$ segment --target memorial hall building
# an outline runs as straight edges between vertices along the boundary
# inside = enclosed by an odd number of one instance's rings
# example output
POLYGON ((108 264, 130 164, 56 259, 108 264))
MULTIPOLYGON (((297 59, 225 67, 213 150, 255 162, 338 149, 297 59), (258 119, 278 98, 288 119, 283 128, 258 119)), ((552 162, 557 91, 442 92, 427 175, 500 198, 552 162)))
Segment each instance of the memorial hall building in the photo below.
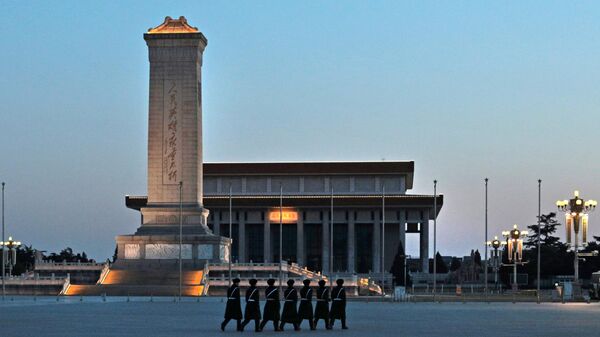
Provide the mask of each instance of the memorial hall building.
MULTIPOLYGON (((208 225, 215 235, 230 237, 229 226, 231 220, 233 242, 231 250, 232 262, 247 263, 278 262, 279 255, 280 205, 282 226, 282 252, 283 260, 296 263, 314 271, 329 271, 330 233, 333 224, 333 272, 364 274, 381 271, 382 244, 385 244, 385 270, 389 271, 401 241, 406 248, 406 233, 418 233, 420 238, 420 265, 422 271, 428 272, 429 225, 442 206, 444 197, 438 194, 434 210, 434 195, 413 195, 406 192, 413 187, 414 161, 381 161, 377 162, 282 162, 248 163, 203 163, 203 205, 209 210, 208 225), (381 216, 385 208, 385 226, 381 216), (230 201, 232 212, 230 220, 229 212, 230 201)), ((128 196, 126 200, 127 207, 138 210, 146 205, 147 198, 128 196)))

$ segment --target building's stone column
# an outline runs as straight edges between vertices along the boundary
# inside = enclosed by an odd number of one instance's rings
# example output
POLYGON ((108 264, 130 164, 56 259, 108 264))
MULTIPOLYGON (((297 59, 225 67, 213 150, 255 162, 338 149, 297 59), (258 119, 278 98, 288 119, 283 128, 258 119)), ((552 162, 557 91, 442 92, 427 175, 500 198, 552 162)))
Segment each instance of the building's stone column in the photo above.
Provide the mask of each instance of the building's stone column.
POLYGON ((385 248, 384 267, 384 271, 389 272, 393 263, 394 258, 397 252, 399 243, 400 242, 398 234, 399 228, 398 230, 399 225, 398 220, 395 216, 395 212, 390 212, 388 211, 386 215, 385 234, 385 248), (394 213, 394 217, 390 216, 394 213))
POLYGON ((306 265, 305 264, 304 251, 305 253, 304 244, 304 226, 302 214, 298 214, 297 227, 297 249, 296 253, 297 257, 297 263, 302 266, 306 265))
POLYGON ((221 222, 220 219, 221 213, 219 210, 215 210, 213 214, 213 234, 220 236, 220 226, 221 222))
POLYGON ((399 220, 399 237, 404 249, 405 254, 407 254, 406 249, 406 224, 408 219, 406 217, 406 213, 404 209, 400 209, 399 220))
POLYGON ((271 231, 270 230, 269 211, 265 209, 264 214, 264 253, 263 251, 264 257, 264 262, 267 263, 273 262, 271 260, 271 239, 270 235, 271 231))
POLYGON ((354 273, 356 269, 355 268, 355 246, 356 242, 355 237, 355 225, 354 212, 350 212, 348 222, 348 241, 347 266, 348 272, 354 273))
POLYGON ((429 222, 427 217, 424 217, 424 219, 421 219, 420 241, 420 258, 422 266, 422 271, 426 273, 429 272, 429 222))
POLYGON ((246 261, 246 246, 245 223, 245 212, 238 212, 238 219, 239 217, 238 224, 238 248, 239 250, 238 255, 238 259, 240 263, 245 263, 249 261, 246 261))
POLYGON ((375 216, 373 226, 373 248, 372 252, 373 258, 373 272, 377 273, 381 272, 380 263, 381 265, 381 218, 380 220, 381 213, 379 210, 375 211, 375 216))
POLYGON ((329 265, 330 257, 330 216, 328 211, 324 211, 324 217, 322 223, 322 269, 323 273, 330 273, 330 263, 329 265))

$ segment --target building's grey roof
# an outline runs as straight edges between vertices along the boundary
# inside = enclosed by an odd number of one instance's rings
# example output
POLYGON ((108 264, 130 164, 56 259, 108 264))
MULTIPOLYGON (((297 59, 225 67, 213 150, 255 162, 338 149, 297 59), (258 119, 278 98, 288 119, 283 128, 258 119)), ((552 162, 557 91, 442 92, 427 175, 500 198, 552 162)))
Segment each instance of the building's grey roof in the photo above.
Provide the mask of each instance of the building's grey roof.
POLYGON ((341 162, 249 162, 215 163, 203 163, 203 176, 224 176, 239 175, 243 176, 252 175, 358 175, 394 175, 401 174, 406 175, 406 188, 410 190, 413 186, 414 161, 372 161, 350 162, 339 161, 341 162))
MULTIPOLYGON (((395 194, 395 195, 385 195, 385 202, 387 207, 418 207, 433 208, 434 204, 434 197, 431 195, 417 195, 395 194)), ((267 208, 278 207, 280 202, 280 195, 232 195, 232 202, 235 208, 254 208, 252 207, 267 208)), ((382 204, 382 195, 333 195, 333 202, 335 207, 380 207, 382 204)), ((331 195, 282 195, 283 202, 285 207, 329 207, 331 202, 331 195)), ((229 203, 229 196, 225 195, 209 195, 203 197, 203 206, 209 209, 214 208, 221 208, 228 207, 229 203)), ((126 204, 128 208, 139 210, 147 205, 147 196, 126 196, 126 204)), ((437 214, 443 206, 443 195, 437 195, 437 214)))

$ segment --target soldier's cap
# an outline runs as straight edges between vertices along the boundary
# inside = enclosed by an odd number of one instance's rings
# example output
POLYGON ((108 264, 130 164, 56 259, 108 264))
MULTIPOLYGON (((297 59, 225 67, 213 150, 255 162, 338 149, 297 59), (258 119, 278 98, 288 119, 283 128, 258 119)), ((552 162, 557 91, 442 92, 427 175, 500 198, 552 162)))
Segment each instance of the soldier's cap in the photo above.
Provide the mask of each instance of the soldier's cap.
POLYGON ((240 279, 239 278, 235 278, 231 281, 234 283, 239 283, 240 281, 240 279))
POLYGON ((342 279, 337 279, 336 281, 337 285, 338 285, 340 286, 344 284, 344 280, 342 279))
POLYGON ((310 285, 311 281, 310 279, 305 279, 304 281, 303 279, 303 284, 306 286, 310 285))
POLYGON ((324 280, 319 280, 318 284, 321 286, 325 286, 326 285, 326 281, 324 280))
POLYGON ((294 285, 295 281, 293 279, 289 279, 287 282, 288 286, 290 286, 290 287, 294 285))
POLYGON ((257 280, 255 279, 250 279, 249 282, 250 285, 255 285, 257 284, 257 280))
POLYGON ((267 282, 267 284, 271 286, 274 285, 275 281, 275 280, 271 278, 272 279, 268 279, 267 282))

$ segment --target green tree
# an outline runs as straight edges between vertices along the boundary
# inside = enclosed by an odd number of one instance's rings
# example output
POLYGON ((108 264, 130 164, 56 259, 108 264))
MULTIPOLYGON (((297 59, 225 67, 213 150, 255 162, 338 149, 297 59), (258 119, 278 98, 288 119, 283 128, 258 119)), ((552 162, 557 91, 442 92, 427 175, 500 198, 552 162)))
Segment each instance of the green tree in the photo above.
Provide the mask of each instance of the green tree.
POLYGON ((16 264, 13 269, 13 275, 20 275, 28 271, 32 271, 34 267, 35 259, 35 250, 30 246, 26 246, 24 245, 17 248, 16 251, 17 257, 16 264))
POLYGON ((401 240, 399 243, 397 252, 394 258, 392 266, 390 272, 394 278, 394 284, 402 286, 410 286, 412 283, 408 270, 406 270, 406 285, 404 280, 405 266, 405 257, 406 259, 404 248, 401 240))
MULTIPOLYGON (((436 264, 436 272, 439 273, 444 273, 442 274, 448 273, 448 268, 442 257, 438 251, 435 256, 436 264)), ((429 269, 432 273, 433 271, 433 259, 429 259, 429 269)))
POLYGON ((50 261, 57 262, 90 262, 91 260, 87 258, 86 252, 74 254, 72 248, 68 247, 62 250, 61 250, 59 254, 51 253, 46 259, 50 261))
MULTIPOLYGON (((540 217, 540 245, 550 246, 554 246, 561 245, 559 237, 554 235, 557 231, 557 227, 561 225, 555 218, 557 213, 552 212, 541 216, 540 217)), ((527 240, 524 244, 526 248, 537 248, 538 234, 538 224, 528 225, 529 232, 527 240)))
POLYGON ((460 269, 461 265, 462 264, 460 259, 456 257, 453 257, 450 264, 450 271, 454 272, 455 271, 459 269, 460 269))
POLYGON ((480 266, 482 265, 482 261, 480 253, 477 249, 474 253, 473 258, 474 264, 480 266))
MULTIPOLYGON (((542 278, 547 278, 558 275, 573 275, 573 261, 574 257, 573 252, 567 252, 568 246, 560 240, 556 233, 561 225, 556 219, 557 213, 551 212, 540 216, 540 250, 541 258, 540 273, 542 278)), ((538 231, 538 223, 528 226, 529 232, 528 238, 524 244, 523 260, 528 262, 525 266, 519 268, 519 273, 522 268, 527 273, 530 283, 532 287, 537 277, 538 253, 537 249, 538 231)), ((586 277, 582 273, 581 277, 586 277)))
POLYGON ((114 253, 112 259, 112 263, 115 263, 117 261, 118 255, 118 245, 116 245, 115 248, 114 253))

